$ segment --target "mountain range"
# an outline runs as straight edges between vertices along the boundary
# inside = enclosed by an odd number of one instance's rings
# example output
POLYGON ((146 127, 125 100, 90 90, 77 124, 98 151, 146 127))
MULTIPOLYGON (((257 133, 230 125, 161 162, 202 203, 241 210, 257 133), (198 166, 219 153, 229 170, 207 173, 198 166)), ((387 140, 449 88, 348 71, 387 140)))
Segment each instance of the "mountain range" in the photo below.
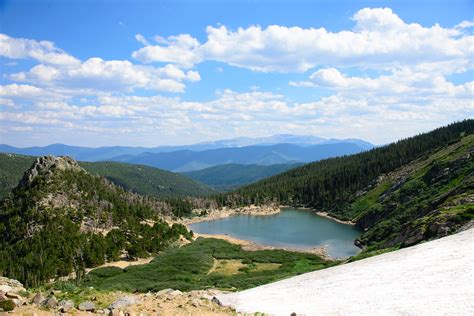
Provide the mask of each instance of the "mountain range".
POLYGON ((83 147, 60 144, 54 144, 42 147, 33 147, 19 148, 4 144, 0 145, 0 152, 37 156, 49 155, 62 156, 66 155, 82 161, 115 161, 146 165, 161 168, 166 170, 183 172, 203 169, 218 165, 231 163, 269 165, 287 163, 308 162, 335 156, 350 154, 373 148, 373 145, 365 141, 357 139, 328 139, 312 136, 286 135, 286 134, 260 138, 250 138, 244 137, 180 146, 140 147, 115 146, 101 147, 83 147))
POLYGON ((220 165, 200 170, 185 172, 183 174, 191 178, 207 185, 220 191, 229 191, 244 185, 252 183, 257 181, 283 172, 301 165, 301 163, 295 164, 278 164, 266 166, 253 164, 254 165, 228 164, 220 165))
POLYGON ((184 172, 204 169, 214 166, 233 163, 247 165, 249 164, 268 165, 293 163, 304 162, 310 162, 332 157, 347 155, 357 153, 365 150, 366 148, 354 143, 335 143, 331 144, 321 144, 302 147, 294 144, 260 145, 241 147, 236 147, 213 149, 197 152, 186 150, 172 152, 154 153, 144 153, 137 155, 125 155, 112 158, 112 160, 126 163, 147 165, 176 172, 184 172))

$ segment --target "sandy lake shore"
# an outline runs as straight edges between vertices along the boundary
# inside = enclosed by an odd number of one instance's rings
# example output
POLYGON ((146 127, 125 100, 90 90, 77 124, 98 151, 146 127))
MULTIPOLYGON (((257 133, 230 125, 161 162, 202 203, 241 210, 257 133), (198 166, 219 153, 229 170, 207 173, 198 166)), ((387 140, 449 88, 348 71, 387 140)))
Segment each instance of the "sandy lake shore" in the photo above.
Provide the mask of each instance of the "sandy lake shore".
MULTIPOLYGON (((329 215, 327 212, 317 211, 315 211, 317 215, 327 218, 342 224, 351 225, 355 225, 356 223, 351 221, 347 221, 341 220, 329 215)), ((314 211, 313 209, 312 211, 314 211)))
POLYGON ((265 205, 263 206, 251 205, 243 207, 233 208, 224 207, 219 209, 206 210, 196 209, 192 211, 196 216, 189 218, 183 218, 176 221, 175 222, 187 225, 200 222, 213 220, 225 218, 235 215, 247 215, 262 216, 275 215, 281 211, 281 207, 274 205, 265 205), (198 215, 205 211, 206 215, 198 215))

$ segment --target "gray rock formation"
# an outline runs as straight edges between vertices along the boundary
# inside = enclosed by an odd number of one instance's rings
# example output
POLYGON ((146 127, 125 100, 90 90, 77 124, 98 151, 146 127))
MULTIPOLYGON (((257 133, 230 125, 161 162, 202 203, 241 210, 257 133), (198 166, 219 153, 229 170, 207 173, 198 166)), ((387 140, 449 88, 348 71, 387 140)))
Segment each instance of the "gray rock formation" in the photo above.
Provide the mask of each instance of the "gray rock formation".
POLYGON ((63 300, 59 302, 58 307, 60 311, 64 313, 69 312, 73 307, 74 309, 74 302, 71 300, 63 300))
POLYGON ((136 298, 131 296, 124 296, 119 298, 109 306, 109 309, 118 309, 126 307, 132 305, 137 304, 138 302, 136 298))
POLYGON ((82 311, 94 311, 96 308, 95 304, 93 302, 89 301, 84 301, 79 304, 78 309, 82 311))
POLYGON ((33 304, 37 304, 37 305, 41 304, 44 300, 45 299, 41 292, 38 292, 34 297, 32 301, 33 304))
POLYGON ((34 180, 38 175, 43 175, 47 177, 52 174, 54 170, 59 170, 66 171, 64 170, 81 171, 85 171, 74 159, 68 156, 61 156, 57 157, 53 156, 44 156, 36 159, 31 168, 26 171, 20 183, 20 187, 30 186, 34 180))

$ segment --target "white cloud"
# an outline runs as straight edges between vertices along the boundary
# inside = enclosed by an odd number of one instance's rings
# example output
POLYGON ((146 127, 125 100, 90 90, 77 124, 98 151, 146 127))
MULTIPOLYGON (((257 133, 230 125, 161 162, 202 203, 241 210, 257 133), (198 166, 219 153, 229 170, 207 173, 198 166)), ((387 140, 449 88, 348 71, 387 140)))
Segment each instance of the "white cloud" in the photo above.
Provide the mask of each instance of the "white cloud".
MULTIPOLYGON (((230 30, 224 26, 207 27, 207 38, 202 44, 188 34, 162 38, 158 36, 149 41, 139 33, 135 38, 145 46, 132 55, 143 63, 160 62, 164 65, 137 64, 126 60, 106 60, 96 57, 80 61, 55 47, 53 43, 4 37, 8 48, 0 47, 0 53, 9 58, 33 58, 41 62, 27 71, 4 75, 17 83, 0 85, 0 123, 3 137, 15 137, 15 130, 26 125, 34 130, 21 131, 20 141, 69 142, 91 146, 117 144, 116 134, 120 133, 120 143, 152 146, 161 141, 176 144, 239 136, 261 136, 280 133, 312 134, 324 137, 360 137, 380 144, 431 129, 458 120, 474 116, 474 82, 452 83, 449 74, 473 71, 474 39, 466 30, 473 22, 465 21, 450 29, 435 25, 430 27, 406 23, 389 9, 362 9, 353 16, 355 26, 349 30, 330 32, 323 28, 288 27, 275 25, 266 27, 254 26, 230 30), (142 89, 171 92, 184 92, 187 83, 202 80, 199 72, 191 67, 209 60, 217 61, 257 71, 272 72, 299 72, 313 70, 289 85, 321 89, 330 94, 307 102, 296 102, 281 94, 250 86, 250 91, 239 92, 222 88, 210 101, 195 101, 158 95, 143 96, 142 89)), ((218 67, 214 71, 221 72, 224 68, 218 67)))
MULTIPOLYGON (((52 88, 63 93, 81 94, 94 94, 108 92, 130 92, 138 88, 160 91, 183 93, 185 89, 184 81, 195 82, 201 80, 198 71, 190 70, 186 73, 175 65, 169 64, 160 68, 134 64, 126 60, 106 60, 96 57, 81 61, 73 57, 55 46, 53 42, 18 38, 13 38, 0 33, 0 55, 11 59, 30 58, 37 60, 41 63, 26 71, 6 75, 10 80, 32 84, 44 88, 52 88)), ((190 47, 192 40, 188 44, 189 38, 185 37, 175 39, 182 42, 185 47, 190 47)), ((149 43, 138 33, 135 38, 144 44, 149 43)))
POLYGON ((58 48, 50 41, 37 41, 29 39, 15 38, 10 37, 4 34, 0 34, 0 56, 6 57, 12 59, 21 59, 30 58, 38 60, 39 62, 56 65, 74 65, 79 63, 79 60, 70 55, 58 48))
POLYGON ((460 29, 464 29, 474 27, 474 21, 470 21, 464 20, 466 21, 463 21, 455 26, 455 28, 460 29))
MULTIPOLYGON (((204 102, 190 101, 183 101, 177 98, 159 96, 103 95, 86 102, 75 102, 71 100, 45 100, 34 103, 25 111, 18 113, 14 109, 4 108, 0 117, 1 125, 29 124, 36 129, 65 129, 64 135, 78 135, 86 133, 91 144, 97 139, 103 141, 103 133, 114 134, 119 128, 121 135, 121 143, 148 145, 157 145, 156 138, 188 142, 239 136, 269 135, 279 133, 315 134, 324 137, 337 137, 341 138, 356 137, 363 138, 376 143, 383 143, 404 137, 474 115, 474 105, 471 97, 461 97, 455 93, 426 94, 414 92, 406 93, 382 93, 362 80, 378 80, 374 79, 360 78, 362 89, 352 90, 346 82, 356 79, 336 72, 330 81, 337 93, 311 102, 299 103, 288 100, 285 96, 266 91, 237 92, 227 89, 218 94, 214 100, 204 102)), ((469 88, 472 95, 472 83, 469 88)))
POLYGON ((323 87, 345 92, 354 91, 352 92, 362 95, 365 93, 376 93, 380 95, 390 95, 402 93, 406 95, 411 95, 415 98, 424 95, 428 95, 432 97, 442 95, 447 95, 459 98, 473 98, 474 94, 474 82, 468 82, 463 84, 457 85, 447 81, 443 75, 424 71, 418 71, 407 68, 394 70, 390 75, 383 75, 375 78, 363 77, 350 77, 343 74, 338 70, 334 68, 325 68, 317 71, 311 74, 308 81, 296 82, 290 82, 291 86, 312 87, 323 87))
POLYGON ((421 62, 428 63, 442 63, 450 61, 453 71, 463 71, 467 68, 472 68, 471 56, 474 52, 474 37, 460 32, 459 27, 468 27, 470 22, 463 22, 455 29, 443 28, 437 24, 430 27, 425 27, 415 23, 407 24, 388 8, 366 9, 359 10, 353 17, 355 24, 353 29, 332 33, 323 28, 307 28, 273 25, 263 28, 257 25, 233 31, 224 26, 217 27, 207 26, 207 40, 202 44, 188 34, 183 34, 163 40, 157 45, 148 45, 133 53, 132 57, 145 62, 167 62, 189 67, 206 60, 220 61, 231 65, 264 72, 303 72, 316 67, 328 65, 335 67, 357 66, 376 69, 389 69, 396 67, 416 65, 421 62))
POLYGON ((138 32, 135 36, 135 39, 142 44, 146 46, 150 45, 149 43, 144 36, 139 33, 138 32))
POLYGON ((112 60, 108 61, 95 57, 73 66, 64 67, 54 66, 49 66, 41 64, 34 67, 27 72, 21 72, 10 75, 10 78, 15 81, 32 83, 37 85, 60 88, 79 89, 88 89, 90 93, 96 91, 103 91, 130 92, 137 88, 141 88, 160 91, 175 92, 184 92, 185 88, 183 81, 200 81, 199 73, 195 71, 189 71, 185 73, 174 65, 167 65, 161 68, 150 66, 135 65, 128 61, 124 60, 112 60))
POLYGON ((9 98, 14 99, 22 99, 41 100, 51 98, 56 99, 60 99, 63 97, 56 93, 35 86, 29 85, 7 84, 9 85, 0 85, 0 97, 4 97, 4 100, 8 100, 9 98))
POLYGON ((157 37, 158 41, 167 43, 167 46, 163 46, 155 45, 157 46, 147 45, 137 51, 133 52, 132 56, 136 59, 146 63, 155 62, 166 62, 175 63, 185 68, 189 68, 201 61, 197 51, 199 47, 199 41, 188 34, 180 34, 182 35, 168 37, 168 38, 165 42, 161 37, 157 37))

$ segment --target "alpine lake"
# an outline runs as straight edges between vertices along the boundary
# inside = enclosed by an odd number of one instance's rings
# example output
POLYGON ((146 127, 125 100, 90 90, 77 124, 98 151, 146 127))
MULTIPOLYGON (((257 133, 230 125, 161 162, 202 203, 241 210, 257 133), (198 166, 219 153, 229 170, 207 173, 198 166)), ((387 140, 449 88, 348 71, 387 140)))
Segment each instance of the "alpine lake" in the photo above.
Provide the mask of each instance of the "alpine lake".
POLYGON ((271 246, 279 248, 294 249, 302 250, 325 246, 327 247, 327 254, 333 258, 341 258, 353 256, 361 250, 354 245, 354 241, 362 232, 352 225, 341 223, 319 215, 312 211, 295 208, 283 208, 279 213, 272 215, 236 215, 225 218, 200 222, 188 225, 190 229, 197 233, 215 235, 228 235, 235 238, 247 240, 259 245, 271 246))

